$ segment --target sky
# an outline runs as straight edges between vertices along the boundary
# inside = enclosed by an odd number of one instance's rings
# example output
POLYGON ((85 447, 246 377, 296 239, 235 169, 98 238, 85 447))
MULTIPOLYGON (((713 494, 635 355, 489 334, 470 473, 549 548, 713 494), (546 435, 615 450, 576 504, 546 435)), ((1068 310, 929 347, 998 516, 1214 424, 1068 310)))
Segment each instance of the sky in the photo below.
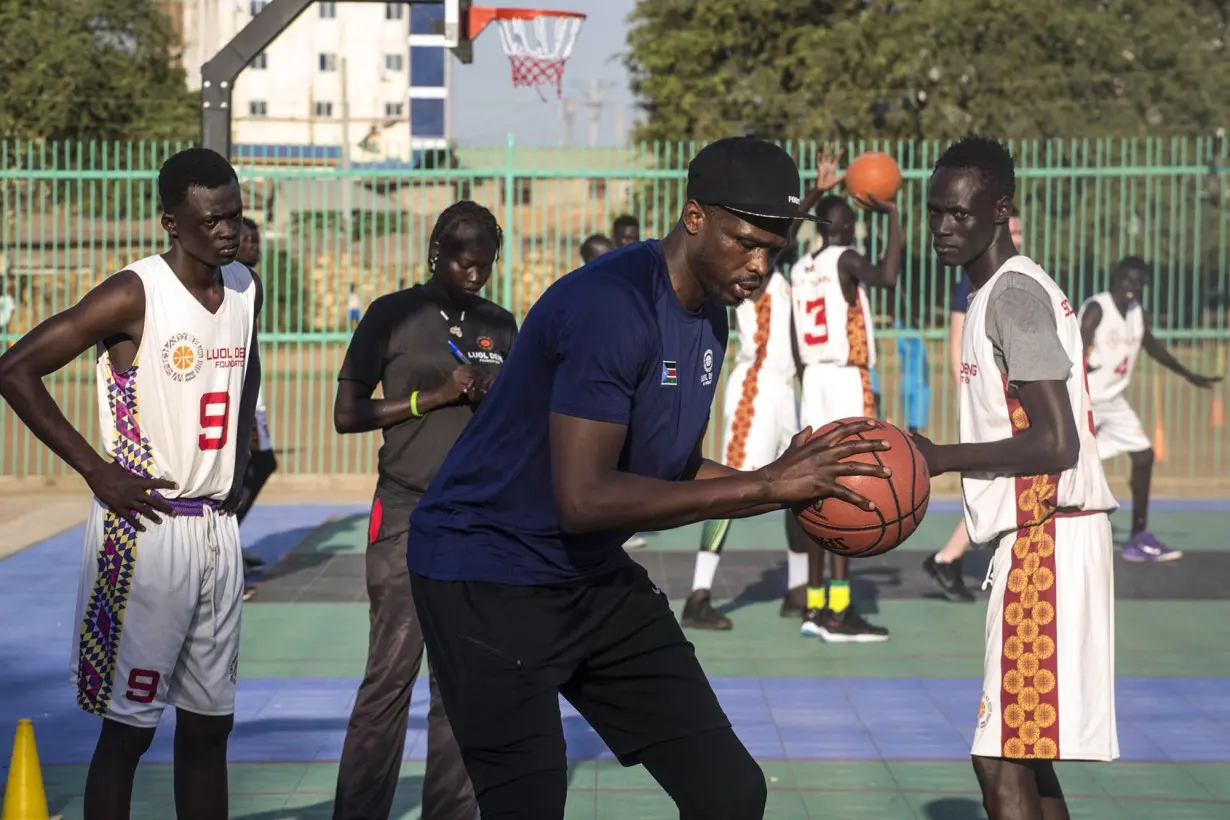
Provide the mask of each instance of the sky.
MULTIPOLYGON (((458 144, 477 146, 503 145, 509 131, 515 132, 518 146, 558 146, 563 136, 560 104, 552 87, 545 103, 534 89, 512 87, 510 61, 504 56, 498 31, 491 26, 474 41, 474 63, 465 66, 453 58, 452 91, 452 136, 458 144)), ((634 7, 634 0, 513 0, 510 6, 577 11, 588 14, 564 73, 563 95, 576 101, 570 145, 583 146, 589 145, 590 113, 585 104, 594 82, 602 84, 603 104, 597 130, 597 146, 620 146, 637 115, 622 58, 626 48, 626 17, 634 7)))

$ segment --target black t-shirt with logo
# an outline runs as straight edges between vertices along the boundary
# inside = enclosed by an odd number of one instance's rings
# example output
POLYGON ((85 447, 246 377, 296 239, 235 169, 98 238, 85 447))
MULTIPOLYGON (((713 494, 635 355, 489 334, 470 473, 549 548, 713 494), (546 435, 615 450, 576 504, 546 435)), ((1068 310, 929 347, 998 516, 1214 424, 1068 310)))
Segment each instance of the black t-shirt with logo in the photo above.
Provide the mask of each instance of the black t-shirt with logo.
MULTIPOLYGON (((479 370, 497 374, 518 332, 512 313, 479 296, 462 305, 453 301, 438 283, 430 282, 380 297, 373 302, 355 330, 338 378, 356 381, 374 389, 382 383, 384 398, 408 400, 413 391, 428 391, 440 386, 460 364, 448 346, 451 340, 479 370)), ((427 489, 443 460, 477 409, 463 399, 461 404, 438 408, 418 419, 413 418, 384 430, 378 463, 379 491, 414 503, 427 489)))

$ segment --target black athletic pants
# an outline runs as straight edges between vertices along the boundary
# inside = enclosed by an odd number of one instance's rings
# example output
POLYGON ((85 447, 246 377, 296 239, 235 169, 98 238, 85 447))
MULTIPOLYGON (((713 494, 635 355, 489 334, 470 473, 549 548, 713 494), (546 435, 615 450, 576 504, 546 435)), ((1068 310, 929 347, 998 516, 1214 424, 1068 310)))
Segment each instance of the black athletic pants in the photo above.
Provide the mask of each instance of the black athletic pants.
POLYGON ((439 582, 411 574, 411 585, 435 673, 485 820, 559 820, 563 818, 567 786, 565 743, 558 700, 560 693, 573 704, 625 766, 643 764, 674 799, 682 817, 710 820, 757 820, 762 817, 768 790, 761 769, 737 738, 665 597, 640 566, 633 565, 582 586, 530 587, 474 582, 439 582))
MULTIPOLYGON (((370 637, 366 669, 349 722, 340 762, 333 820, 385 820, 389 817, 400 775, 412 689, 421 667, 424 650, 423 635, 415 609, 406 562, 407 521, 414 504, 378 495, 373 505, 366 558, 366 576, 370 605, 370 637)), ((427 762, 422 787, 422 817, 426 820, 474 820, 478 806, 440 697, 434 673, 430 678, 427 762)))
POLYGON ((251 508, 264 485, 277 468, 277 461, 273 450, 253 450, 243 480, 239 505, 236 512, 237 521, 241 524, 251 508))

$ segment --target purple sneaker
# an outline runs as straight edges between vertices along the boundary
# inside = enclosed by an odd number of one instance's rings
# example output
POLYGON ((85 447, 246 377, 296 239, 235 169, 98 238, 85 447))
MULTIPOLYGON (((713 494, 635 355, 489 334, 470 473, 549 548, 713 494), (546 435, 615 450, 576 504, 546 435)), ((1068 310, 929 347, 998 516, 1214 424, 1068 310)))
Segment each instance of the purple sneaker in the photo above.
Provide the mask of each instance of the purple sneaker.
POLYGON ((1183 554, 1180 550, 1168 548, 1155 538, 1148 530, 1138 533, 1130 538, 1123 548, 1122 553, 1123 559, 1132 562, 1166 562, 1180 559, 1183 554))

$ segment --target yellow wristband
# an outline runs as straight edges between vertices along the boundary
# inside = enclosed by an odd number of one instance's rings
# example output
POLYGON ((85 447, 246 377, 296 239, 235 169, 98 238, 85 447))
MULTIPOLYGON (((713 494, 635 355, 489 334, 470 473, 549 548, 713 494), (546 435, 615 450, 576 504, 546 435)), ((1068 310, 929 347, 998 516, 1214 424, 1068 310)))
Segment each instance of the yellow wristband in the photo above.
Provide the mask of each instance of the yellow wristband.
POLYGON ((417 400, 420 392, 416 390, 411 393, 410 400, 410 409, 413 418, 421 418, 422 416, 417 407, 417 400))

